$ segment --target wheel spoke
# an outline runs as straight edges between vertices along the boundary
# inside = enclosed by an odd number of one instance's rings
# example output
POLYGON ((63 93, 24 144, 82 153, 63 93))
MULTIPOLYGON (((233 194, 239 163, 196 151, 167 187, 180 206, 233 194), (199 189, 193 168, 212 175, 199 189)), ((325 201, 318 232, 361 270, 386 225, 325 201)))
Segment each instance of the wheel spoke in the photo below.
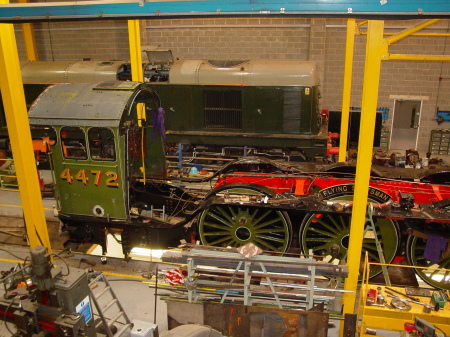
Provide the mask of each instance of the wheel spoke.
MULTIPOLYGON (((232 227, 232 225, 228 220, 224 219, 217 215, 211 212, 207 215, 210 217, 220 223, 228 227, 232 227)), ((210 223, 209 221, 208 223, 210 223)))
POLYGON ((373 262, 374 261, 379 262, 380 260, 379 256, 377 256, 379 255, 374 253, 374 252, 367 250, 367 252, 370 259, 371 257, 373 262))
POLYGON ((321 224, 324 227, 334 234, 335 234, 335 235, 339 233, 339 231, 337 231, 337 230, 333 228, 321 219, 317 219, 317 222, 321 224))
POLYGON ((375 250, 376 252, 377 248, 375 243, 371 243, 365 242, 363 240, 363 244, 362 247, 367 249, 368 250, 375 250))
POLYGON ((231 245, 233 248, 239 247, 239 243, 235 241, 233 241, 231 245))
POLYGON ((255 240, 254 241, 263 247, 266 247, 270 249, 268 250, 274 251, 278 251, 278 249, 272 245, 265 241, 258 239, 260 238, 255 238, 255 240))
POLYGON ((343 230, 346 229, 348 229, 350 226, 350 218, 345 217, 345 218, 341 215, 340 214, 339 218, 342 225, 343 226, 343 230))
POLYGON ((204 225, 210 227, 224 230, 225 232, 226 230, 228 234, 230 230, 230 226, 223 226, 219 224, 209 222, 205 222, 204 225))
MULTIPOLYGON (((218 206, 215 209, 228 220, 229 223, 233 223, 233 219, 230 217, 228 213, 224 211, 222 207, 218 206)), ((211 211, 210 214, 212 213, 211 211)))
POLYGON ((332 242, 335 240, 330 239, 320 238, 306 238, 305 241, 308 242, 332 242))
POLYGON ((258 235, 257 238, 259 239, 263 239, 269 241, 280 242, 280 243, 284 242, 284 239, 282 238, 277 238, 273 236, 262 235, 258 235))
POLYGON ((444 272, 444 273, 443 281, 447 281, 445 280, 447 279, 450 272, 450 270, 449 272, 448 270, 444 272))
POLYGON ((315 252, 316 251, 322 250, 324 249, 328 250, 329 246, 330 245, 324 244, 316 247, 314 247, 315 252))
POLYGON ((430 274, 430 278, 431 277, 439 274, 442 270, 438 269, 433 270, 430 274))
POLYGON ((444 259, 443 260, 439 262, 439 266, 442 268, 448 269, 447 268, 450 264, 450 258, 446 258, 444 259))
POLYGON ((271 213, 271 210, 267 210, 266 212, 262 214, 259 218, 254 220, 253 223, 254 227, 256 228, 260 221, 261 221, 271 213))
POLYGON ((341 228, 333 215, 327 215, 327 216, 334 225, 338 231, 338 232, 344 230, 344 228, 341 228))
POLYGON ((336 235, 332 233, 327 232, 322 230, 320 230, 316 228, 311 228, 310 230, 316 233, 319 233, 329 237, 334 237, 332 238, 336 237, 336 235))
POLYGON ((266 227, 278 222, 279 220, 280 219, 277 218, 273 219, 269 221, 262 223, 256 226, 254 226, 254 230, 255 228, 256 230, 261 228, 266 227))
POLYGON ((258 230, 254 231, 259 234, 260 233, 285 233, 286 231, 285 229, 281 228, 277 229, 270 229, 258 230))
POLYGON ((254 219, 258 211, 258 210, 256 207, 250 216, 249 214, 249 218, 254 222, 254 219))
MULTIPOLYGON (((235 218, 237 214, 236 213, 233 207, 232 206, 228 206, 228 208, 233 219, 234 218, 235 218)), ((233 220, 229 221, 232 222, 232 221, 233 220)))
POLYGON ((212 246, 216 245, 220 243, 222 243, 228 240, 228 242, 232 242, 232 237, 230 236, 226 236, 224 237, 223 237, 219 239, 209 243, 209 245, 213 245, 212 246))

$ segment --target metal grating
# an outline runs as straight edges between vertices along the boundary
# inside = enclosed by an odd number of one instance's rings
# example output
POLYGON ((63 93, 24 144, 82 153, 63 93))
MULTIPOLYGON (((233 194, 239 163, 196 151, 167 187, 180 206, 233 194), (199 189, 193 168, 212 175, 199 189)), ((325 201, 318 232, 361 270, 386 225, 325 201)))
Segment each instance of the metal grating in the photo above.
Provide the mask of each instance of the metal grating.
POLYGON ((208 129, 242 129, 242 98, 241 91, 233 91, 229 90, 225 91, 220 91, 204 90, 204 127, 208 129))
POLYGON ((283 122, 284 120, 283 129, 284 133, 296 134, 300 133, 301 119, 301 93, 297 90, 284 90, 284 115, 283 122))

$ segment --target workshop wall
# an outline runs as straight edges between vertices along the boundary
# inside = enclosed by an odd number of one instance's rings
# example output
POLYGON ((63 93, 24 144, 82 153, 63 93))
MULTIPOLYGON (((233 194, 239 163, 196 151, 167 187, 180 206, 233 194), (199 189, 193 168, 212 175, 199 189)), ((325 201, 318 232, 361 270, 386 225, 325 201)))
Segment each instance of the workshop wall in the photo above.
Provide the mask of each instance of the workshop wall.
MULTIPOLYGON (((314 60, 318 62, 321 81, 322 109, 340 110, 341 106, 346 32, 346 19, 298 18, 199 18, 188 19, 141 20, 141 46, 155 46, 172 50, 174 57, 181 59, 285 59, 314 60)), ((419 137, 419 150, 427 151, 431 129, 446 128, 448 123, 436 124, 436 108, 443 110, 450 110, 450 97, 446 94, 450 88, 450 62, 425 61, 387 61, 382 63, 379 97, 378 105, 391 109, 389 120, 384 123, 390 127, 395 96, 420 97, 424 99, 419 137)), ((37 48, 39 60, 80 60, 84 58, 95 60, 129 60, 127 21, 106 21, 39 23, 34 24, 37 48)), ((410 36, 394 44, 389 49, 390 53, 448 55, 450 51, 447 47, 448 37, 438 36, 434 37, 410 36)), ((351 99, 351 106, 360 106, 364 66, 366 35, 362 34, 355 37, 353 88, 351 99)), ((420 21, 385 21, 385 32, 396 33, 420 21)), ((449 20, 444 20, 422 32, 437 34, 448 32, 449 20)), ((20 25, 16 25, 16 34, 20 59, 25 61, 25 55, 20 25)), ((361 33, 365 33, 367 26, 361 26, 361 33)))
MULTIPOLYGON (((436 120, 436 110, 438 106, 442 110, 450 110, 450 97, 446 94, 450 89, 450 62, 426 61, 408 61, 390 60, 382 62, 381 68, 378 107, 386 107, 390 109, 389 119, 383 123, 386 127, 391 128, 395 97, 423 99, 421 122, 419 130, 418 151, 427 151, 430 139, 430 131, 434 129, 449 128, 448 123, 438 124, 436 120)), ((327 41, 323 98, 322 105, 328 109, 340 110, 342 91, 342 85, 346 27, 340 27, 332 28, 327 25, 327 41)), ((389 48, 389 53, 396 54, 449 55, 448 37, 440 36, 433 37, 415 36, 410 36, 393 44, 389 48)), ((366 34, 355 36, 355 48, 353 70, 351 106, 361 106, 365 54, 366 34)), ((419 21, 385 21, 385 33, 396 33, 412 26, 419 21)), ((448 20, 443 21, 419 33, 439 34, 448 32, 448 20)), ((361 32, 365 32, 366 28, 362 28, 361 32)))
MULTIPOLYGON (((97 60, 129 60, 129 54, 128 34, 126 21, 90 21, 86 22, 63 22, 41 23, 33 23, 34 29, 38 59, 42 61, 78 60, 88 59, 97 60)), ((26 60, 23 44, 23 40, 20 25, 17 25, 16 36, 21 62, 26 60)))

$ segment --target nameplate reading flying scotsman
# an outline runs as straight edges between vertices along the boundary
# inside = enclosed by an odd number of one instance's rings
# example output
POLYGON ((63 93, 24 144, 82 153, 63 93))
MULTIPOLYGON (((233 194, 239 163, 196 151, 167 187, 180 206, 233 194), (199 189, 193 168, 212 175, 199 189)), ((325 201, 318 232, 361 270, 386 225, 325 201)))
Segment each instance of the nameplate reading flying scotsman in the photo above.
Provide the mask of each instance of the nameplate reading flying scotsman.
MULTIPOLYGON (((334 199, 338 197, 345 196, 354 195, 354 184, 344 184, 342 185, 338 185, 326 188, 318 192, 321 199, 334 199)), ((368 196, 369 199, 375 201, 384 203, 391 199, 390 195, 378 189, 373 187, 369 187, 368 196)))

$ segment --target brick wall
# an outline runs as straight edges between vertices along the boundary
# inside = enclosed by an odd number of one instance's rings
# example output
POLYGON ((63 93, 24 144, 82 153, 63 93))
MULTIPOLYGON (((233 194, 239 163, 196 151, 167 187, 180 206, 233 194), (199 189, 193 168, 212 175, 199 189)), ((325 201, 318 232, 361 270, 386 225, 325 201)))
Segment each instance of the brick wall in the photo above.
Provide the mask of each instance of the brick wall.
POLYGON ((306 19, 234 18, 227 19, 221 18, 213 18, 209 19, 148 20, 143 34, 142 43, 146 45, 158 45, 162 48, 171 49, 175 57, 182 59, 298 59, 307 60, 309 55, 310 20, 306 19))
MULTIPOLYGON (((38 59, 42 61, 79 60, 86 58, 94 60, 129 60, 128 30, 126 21, 90 21, 88 22, 78 22, 36 23, 33 26, 34 28, 38 59)), ((16 25, 16 37, 21 61, 26 61, 20 25, 16 25)))
MULTIPOLYGON (((197 19, 187 19, 141 20, 141 46, 153 45, 172 50, 174 57, 181 59, 285 59, 316 60, 319 65, 323 109, 341 110, 342 88, 346 32, 346 23, 345 19, 295 18, 201 18, 197 19)), ((438 125, 435 120, 436 106, 443 110, 450 110, 450 98, 447 94, 450 88, 450 62, 425 61, 386 61, 382 63, 378 105, 391 109, 390 119, 384 124, 390 127, 394 102, 393 95, 429 97, 423 103, 421 125, 419 132, 419 150, 427 150, 430 132, 434 128, 447 128, 447 123, 438 125)), ((89 58, 94 60, 129 59, 127 21, 87 21, 68 23, 39 23, 34 25, 39 60, 78 60, 89 58)), ((390 53, 450 55, 449 37, 435 37, 411 36, 394 44, 389 49, 390 53)), ((366 35, 362 34, 355 37, 355 50, 351 102, 352 106, 360 106, 363 77, 366 35)), ((385 33, 395 33, 415 24, 414 21, 385 21, 385 33)), ((428 33, 448 33, 449 20, 445 20, 424 31, 428 33)), ((20 25, 16 25, 18 48, 21 60, 26 60, 20 29, 20 25)), ((360 32, 365 31, 364 25, 360 32)))

